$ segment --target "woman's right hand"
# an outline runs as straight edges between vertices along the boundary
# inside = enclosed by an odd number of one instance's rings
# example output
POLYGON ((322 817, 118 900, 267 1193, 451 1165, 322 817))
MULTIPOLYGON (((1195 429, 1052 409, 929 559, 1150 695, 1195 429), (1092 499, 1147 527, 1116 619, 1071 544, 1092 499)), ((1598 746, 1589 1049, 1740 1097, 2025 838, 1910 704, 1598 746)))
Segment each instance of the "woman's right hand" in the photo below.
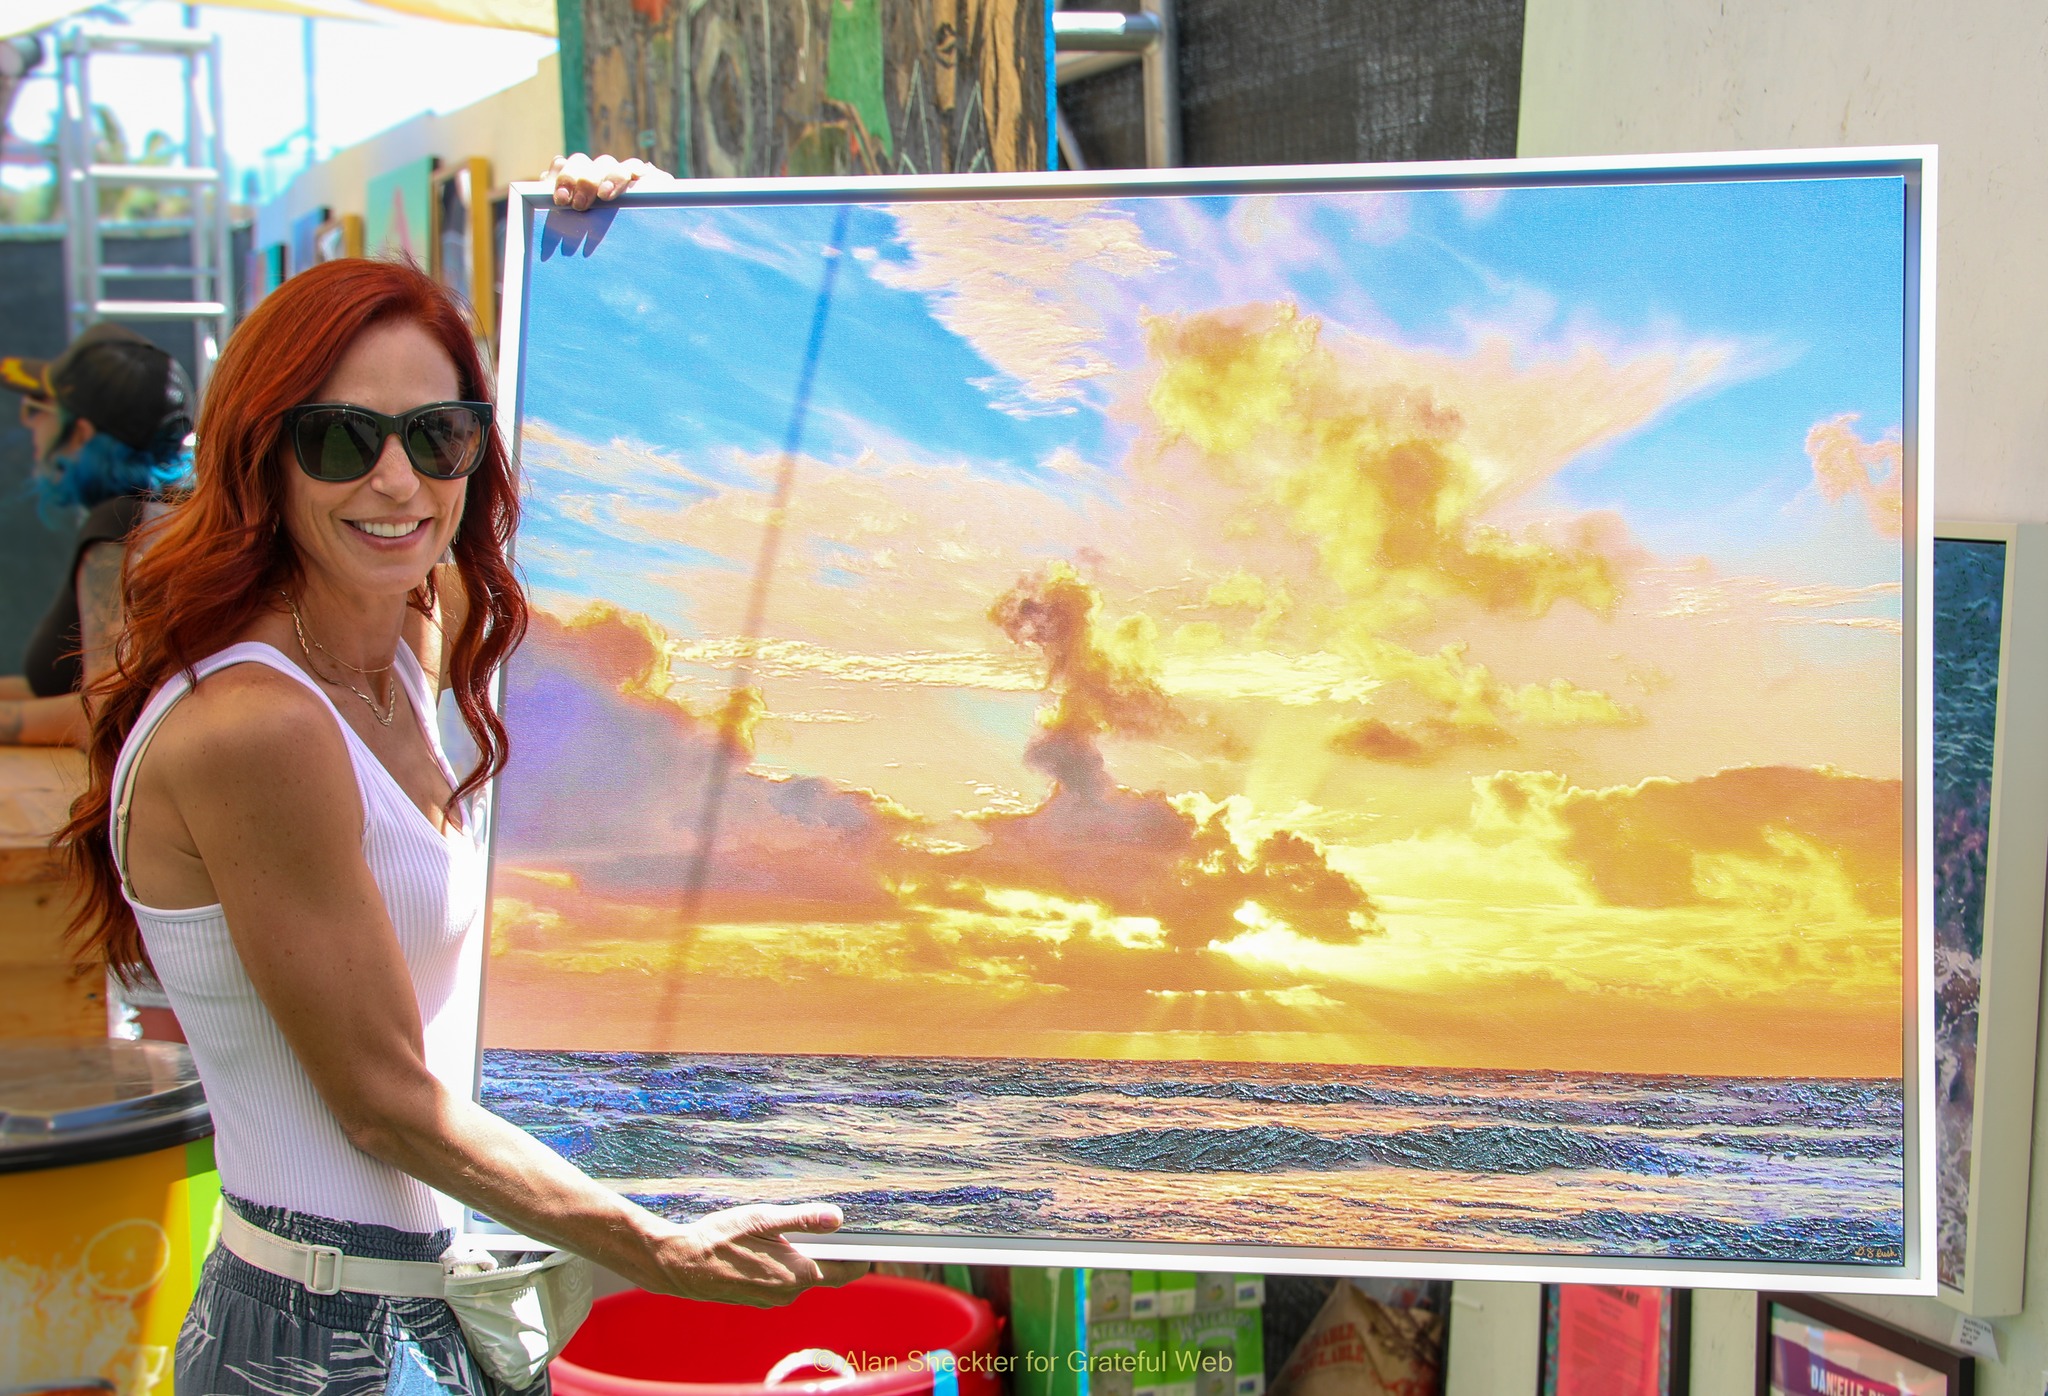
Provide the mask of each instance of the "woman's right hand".
POLYGON ((552 197, 555 204, 584 212, 596 203, 611 200, 632 187, 647 188, 664 187, 674 182, 674 177, 657 166, 637 158, 620 160, 608 155, 589 156, 579 152, 555 157, 540 179, 552 185, 552 197))
POLYGON ((811 1259, 786 1240, 784 1234, 822 1235, 838 1230, 843 1220, 838 1208, 827 1203, 792 1206, 752 1205, 718 1211, 679 1227, 652 1248, 653 1275, 631 1276, 648 1290, 700 1300, 770 1307, 788 1303, 810 1287, 844 1285, 869 1271, 868 1262, 811 1259))

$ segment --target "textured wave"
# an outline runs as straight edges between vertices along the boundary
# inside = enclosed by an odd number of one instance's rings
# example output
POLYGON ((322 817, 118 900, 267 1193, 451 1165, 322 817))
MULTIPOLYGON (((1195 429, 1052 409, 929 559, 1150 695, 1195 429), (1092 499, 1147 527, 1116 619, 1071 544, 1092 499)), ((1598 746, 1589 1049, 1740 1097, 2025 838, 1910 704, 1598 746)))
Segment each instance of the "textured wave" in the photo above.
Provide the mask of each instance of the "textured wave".
POLYGON ((872 1234, 1349 1246, 1432 1252, 1553 1253, 1726 1260, 1896 1261, 1903 1211, 1903 1095, 1898 1081, 1693 1078, 1256 1063, 919 1059, 486 1051, 484 1102, 584 1168, 675 1218, 751 1202, 829 1200, 845 1208, 851 1229, 872 1234))
POLYGON ((1611 1169, 1648 1175, 1673 1175, 1696 1170, 1700 1161, 1644 1142, 1554 1128, 1499 1126, 1409 1129, 1386 1133, 1328 1137, 1284 1126, 1254 1126, 1249 1128, 1144 1130, 1047 1141, 1049 1152, 1102 1167, 1165 1173, 1240 1172, 1257 1173, 1390 1167, 1466 1173, 1531 1173, 1554 1169, 1611 1169))
POLYGON ((1596 1210, 1567 1215, 1498 1219, 1485 1224, 1488 1229, 1519 1235, 1554 1246, 1564 1243, 1589 1243, 1610 1254, 1652 1254, 1673 1259, 1725 1260, 1733 1256, 1756 1261, 1857 1264, 1898 1257, 1903 1247, 1903 1226, 1864 1216, 1810 1216, 1779 1221, 1741 1222, 1706 1216, 1596 1210))

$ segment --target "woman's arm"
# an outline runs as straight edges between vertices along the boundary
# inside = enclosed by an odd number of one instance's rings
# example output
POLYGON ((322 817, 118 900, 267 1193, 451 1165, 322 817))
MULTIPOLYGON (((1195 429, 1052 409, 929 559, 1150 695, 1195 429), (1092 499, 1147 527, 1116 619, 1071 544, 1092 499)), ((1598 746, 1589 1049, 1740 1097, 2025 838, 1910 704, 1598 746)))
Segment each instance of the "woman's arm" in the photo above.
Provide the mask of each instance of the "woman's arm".
MULTIPOLYGON (((74 579, 80 618, 80 631, 85 683, 88 687, 111 668, 113 644, 121 625, 120 582, 126 548, 119 542, 97 542, 84 549, 74 579)), ((85 746, 90 739, 90 715, 82 693, 35 697, 24 679, 0 679, 0 745, 85 746)))
POLYGON ((839 1224, 830 1206, 737 1208, 684 1225, 667 1221, 599 1185, 521 1131, 446 1088, 427 1070, 415 993, 380 894, 361 853, 361 800, 339 732, 309 693, 284 677, 245 667, 210 678, 169 717, 150 754, 214 886, 249 977, 325 1102, 355 1146, 532 1237, 585 1255, 650 1290, 728 1302, 779 1304, 814 1284, 843 1282, 866 1267, 811 1261, 779 1236, 782 1231, 828 1232, 839 1224))
POLYGON ((89 740, 90 724, 82 694, 69 693, 48 697, 0 701, 0 746, 83 746, 89 740))

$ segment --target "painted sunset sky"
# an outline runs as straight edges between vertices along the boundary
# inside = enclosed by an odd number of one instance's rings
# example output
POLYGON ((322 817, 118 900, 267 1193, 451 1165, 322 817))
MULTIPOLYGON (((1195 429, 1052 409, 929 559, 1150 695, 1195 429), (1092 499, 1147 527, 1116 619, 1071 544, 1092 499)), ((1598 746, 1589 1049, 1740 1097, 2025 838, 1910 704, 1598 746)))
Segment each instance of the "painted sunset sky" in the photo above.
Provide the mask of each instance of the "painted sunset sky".
POLYGON ((838 209, 625 207, 608 221, 548 212, 528 272, 521 411, 527 506, 516 551, 538 613, 507 680, 514 755, 499 791, 487 1045, 625 1050, 1217 1060, 1789 1076, 1897 1076, 1901 1049, 1901 430, 1905 196, 1896 178, 1489 191, 907 204, 851 208, 748 686, 732 697, 756 566, 838 209), (729 761, 705 875, 691 880, 718 760, 729 761))

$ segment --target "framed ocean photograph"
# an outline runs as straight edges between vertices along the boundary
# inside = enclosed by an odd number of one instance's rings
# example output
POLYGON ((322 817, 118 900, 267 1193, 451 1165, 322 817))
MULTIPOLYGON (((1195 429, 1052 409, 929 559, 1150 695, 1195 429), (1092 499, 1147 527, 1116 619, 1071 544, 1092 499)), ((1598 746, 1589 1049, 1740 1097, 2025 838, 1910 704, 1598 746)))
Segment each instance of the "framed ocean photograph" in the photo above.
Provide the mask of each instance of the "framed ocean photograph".
POLYGON ((500 391, 525 482, 517 556, 535 616, 500 685, 513 754, 491 793, 492 906, 482 986, 479 1100, 611 1186, 675 1217, 748 1201, 833 1200, 848 1222, 819 1252, 903 1260, 1933 1293, 1933 1136, 1929 454, 1932 152, 1914 149, 1804 155, 882 180, 692 182, 579 215, 515 185, 506 240, 500 391))
POLYGON ((2010 779, 2011 772, 2036 773, 2048 759, 2048 642, 2041 629, 2048 612, 2048 526, 1937 522, 1934 549, 1934 804, 1936 1121, 1938 1142, 1937 1269, 1943 1300, 1974 1315, 2009 1315, 2022 1307, 2044 907, 2048 881, 2048 791, 2037 778, 2010 779))

